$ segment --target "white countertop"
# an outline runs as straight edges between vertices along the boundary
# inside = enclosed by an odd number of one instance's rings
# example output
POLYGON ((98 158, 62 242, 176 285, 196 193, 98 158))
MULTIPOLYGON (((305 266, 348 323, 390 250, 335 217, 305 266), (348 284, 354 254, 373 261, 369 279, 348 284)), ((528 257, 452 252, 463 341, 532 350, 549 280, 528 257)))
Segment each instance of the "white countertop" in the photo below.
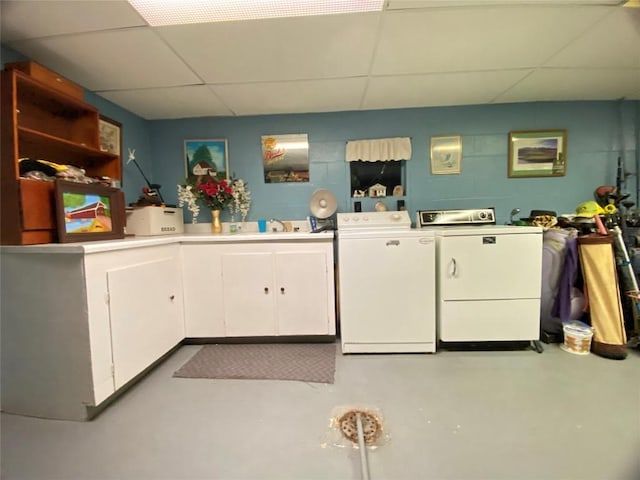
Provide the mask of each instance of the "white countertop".
POLYGON ((0 253, 45 253, 84 254, 95 253, 178 243, 186 244, 193 243, 205 244, 210 243, 240 243, 251 242, 255 243, 272 242, 284 242, 288 243, 307 242, 325 242, 332 241, 334 237, 334 231, 324 231, 319 233, 301 232, 271 232, 265 233, 251 232, 214 234, 208 233, 189 233, 172 235, 152 236, 132 236, 116 240, 70 243, 55 243, 34 245, 16 246, 5 245, 0 247, 0 253))

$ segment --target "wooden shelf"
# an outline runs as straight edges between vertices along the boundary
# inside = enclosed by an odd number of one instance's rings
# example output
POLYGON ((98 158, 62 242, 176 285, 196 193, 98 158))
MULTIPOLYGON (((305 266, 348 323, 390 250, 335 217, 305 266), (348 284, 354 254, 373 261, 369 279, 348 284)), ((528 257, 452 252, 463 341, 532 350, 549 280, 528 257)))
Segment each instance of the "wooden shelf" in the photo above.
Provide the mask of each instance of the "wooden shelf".
POLYGON ((76 96, 60 89, 55 80, 59 77, 54 72, 40 71, 41 78, 37 79, 17 69, 8 68, 2 72, 2 118, 1 127, 2 137, 0 170, 2 181, 0 208, 1 234, 2 244, 22 244, 45 243, 56 241, 55 201, 52 183, 21 179, 19 164, 21 158, 49 161, 63 165, 70 165, 84 170, 86 175, 92 177, 107 177, 122 181, 122 163, 121 156, 99 150, 99 111, 76 96))
MULTIPOLYGON (((41 150, 46 149, 50 155, 62 158, 45 158, 51 161, 59 161, 66 164, 73 163, 69 161, 69 157, 76 158, 88 158, 93 160, 114 161, 119 160, 119 156, 108 152, 104 152, 98 149, 88 146, 72 142, 68 140, 51 135, 28 128, 19 126, 18 130, 20 145, 20 149, 24 148, 28 148, 41 150), (63 162, 63 158, 68 159, 63 162)), ((20 156, 22 157, 34 155, 24 155, 21 151, 20 156)))

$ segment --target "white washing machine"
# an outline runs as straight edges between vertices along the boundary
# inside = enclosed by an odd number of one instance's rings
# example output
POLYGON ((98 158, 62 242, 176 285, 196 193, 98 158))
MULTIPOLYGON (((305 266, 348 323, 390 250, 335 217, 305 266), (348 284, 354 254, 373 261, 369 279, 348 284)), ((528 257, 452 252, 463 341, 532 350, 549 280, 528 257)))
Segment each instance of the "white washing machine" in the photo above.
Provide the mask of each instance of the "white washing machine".
POLYGON ((437 339, 444 342, 491 341, 532 341, 539 350, 541 285, 542 259, 542 229, 538 227, 495 225, 495 216, 491 208, 453 211, 418 211, 418 226, 426 230, 435 232, 437 247, 437 339))
POLYGON ((374 353, 435 352, 435 232, 411 228, 410 218, 407 211, 337 213, 338 296, 342 353, 374 353))

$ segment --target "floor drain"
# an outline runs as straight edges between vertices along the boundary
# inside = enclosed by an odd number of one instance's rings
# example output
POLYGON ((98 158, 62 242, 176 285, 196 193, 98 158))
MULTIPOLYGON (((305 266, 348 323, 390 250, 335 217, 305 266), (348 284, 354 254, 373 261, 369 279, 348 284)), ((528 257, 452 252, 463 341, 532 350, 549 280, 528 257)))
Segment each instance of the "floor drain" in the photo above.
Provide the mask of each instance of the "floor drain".
POLYGON ((370 445, 374 444, 381 434, 382 430, 380 422, 374 414, 364 410, 355 409, 348 411, 341 416, 337 422, 342 433, 347 439, 353 442, 358 442, 358 417, 360 417, 361 428, 365 444, 370 445))
POLYGON ((367 452, 367 448, 375 448, 385 441, 385 435, 383 435, 383 423, 380 415, 376 409, 351 407, 348 408, 342 407, 335 410, 331 421, 331 425, 341 440, 333 443, 337 446, 343 446, 348 445, 357 446, 360 454, 361 476, 362 480, 369 480, 369 469, 367 452))

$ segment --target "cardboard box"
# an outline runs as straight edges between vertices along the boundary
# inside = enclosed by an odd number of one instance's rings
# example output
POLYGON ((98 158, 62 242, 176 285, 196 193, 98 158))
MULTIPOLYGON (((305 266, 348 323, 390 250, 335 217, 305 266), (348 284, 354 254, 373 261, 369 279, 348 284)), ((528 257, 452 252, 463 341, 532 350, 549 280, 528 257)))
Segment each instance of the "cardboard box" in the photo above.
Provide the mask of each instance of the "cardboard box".
POLYGON ((152 236, 161 235, 180 234, 184 232, 183 212, 182 208, 177 208, 154 206, 149 206, 145 207, 137 207, 127 208, 127 212, 126 230, 127 234, 132 234, 142 236, 152 236))

